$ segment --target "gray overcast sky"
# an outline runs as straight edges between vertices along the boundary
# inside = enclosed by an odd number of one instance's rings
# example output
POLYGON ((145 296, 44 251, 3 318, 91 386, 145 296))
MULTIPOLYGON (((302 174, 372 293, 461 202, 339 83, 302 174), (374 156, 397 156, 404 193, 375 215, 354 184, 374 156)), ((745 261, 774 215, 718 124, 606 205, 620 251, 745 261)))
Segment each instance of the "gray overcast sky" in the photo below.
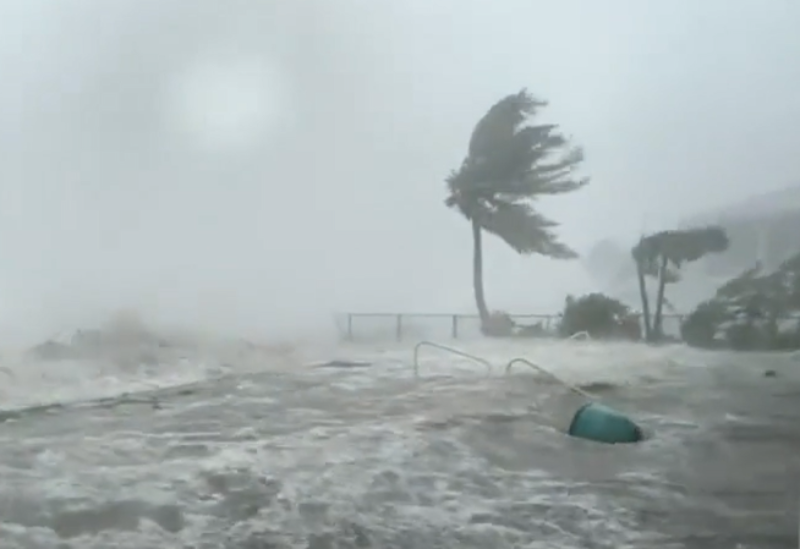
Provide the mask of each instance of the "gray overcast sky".
MULTIPOLYGON (((605 236, 630 241, 641 228, 669 227, 685 215, 800 181, 800 93, 800 2, 792 0, 584 0, 395 0, 216 0, 10 0, 0 5, 0 61, 2 65, 0 153, 0 242, 5 264, 0 274, 0 325, 6 334, 36 333, 95 319, 118 307, 137 307, 150 317, 266 334, 285 334, 329 322, 331 310, 473 311, 468 224, 443 207, 444 177, 463 157, 472 126, 495 100, 524 86, 552 103, 544 117, 560 124, 586 148, 591 187, 573 195, 544 201, 541 208, 563 223, 563 237, 581 251, 605 236)), ((566 293, 592 289, 580 264, 519 257, 489 238, 486 271, 487 296, 493 309, 553 311, 566 293)))

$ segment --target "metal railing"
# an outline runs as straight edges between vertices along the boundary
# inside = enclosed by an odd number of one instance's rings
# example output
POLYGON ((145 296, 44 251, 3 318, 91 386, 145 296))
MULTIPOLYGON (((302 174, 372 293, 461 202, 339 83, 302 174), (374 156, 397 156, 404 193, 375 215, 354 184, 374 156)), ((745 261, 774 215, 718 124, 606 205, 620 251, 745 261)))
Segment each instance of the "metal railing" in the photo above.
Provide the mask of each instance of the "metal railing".
POLYGON ((516 357, 508 362, 505 369, 505 375, 509 375, 512 367, 516 364, 524 364, 541 373, 572 391, 590 400, 594 400, 596 398, 583 390, 563 380, 548 370, 522 357, 516 357))
POLYGON ((567 338, 567 339, 572 340, 584 341, 592 339, 590 334, 588 332, 584 331, 580 331, 573 334, 568 337, 567 338))
MULTIPOLYGON (((344 326, 339 326, 345 339, 349 341, 354 341, 357 330, 353 327, 357 320, 367 320, 378 323, 391 322, 391 330, 396 341, 402 341, 406 332, 413 327, 414 321, 427 323, 437 322, 448 331, 451 338, 458 339, 463 333, 463 325, 465 321, 476 327, 480 327, 480 316, 476 314, 458 313, 354 313, 344 313, 344 326)), ((541 325, 542 330, 547 333, 553 331, 557 322, 561 318, 561 314, 509 314, 510 318, 523 324, 527 321, 533 321, 541 325)))
POLYGON ((484 365, 487 369, 487 376, 492 374, 493 365, 487 360, 455 348, 425 340, 415 344, 413 358, 414 374, 415 378, 419 378, 419 352, 421 348, 426 346, 442 350, 462 357, 467 358, 484 365))
MULTIPOLYGON (((419 337, 432 336, 431 331, 456 339, 473 332, 469 327, 474 327, 474 335, 480 334, 480 318, 478 314, 456 313, 434 313, 350 312, 336 316, 341 337, 348 341, 353 341, 371 332, 380 332, 378 337, 382 339, 388 336, 398 341, 403 341, 407 336, 415 334, 419 337), (360 321, 369 328, 359 328, 360 321), (379 325, 381 330, 375 330, 379 325)), ((525 324, 537 325, 543 335, 556 335, 562 314, 508 314, 523 329, 525 324)), ((680 325, 686 315, 666 312, 663 316, 664 321, 680 325)))
MULTIPOLYGON (((422 347, 429 347, 445 351, 452 354, 463 357, 484 365, 487 369, 487 376, 491 375, 493 368, 492 364, 488 360, 452 347, 427 340, 424 340, 417 343, 414 348, 413 355, 414 378, 419 378, 419 354, 422 347)), ((576 386, 569 383, 562 379, 543 367, 523 357, 515 357, 508 362, 505 368, 504 373, 506 376, 510 374, 512 367, 516 364, 524 364, 570 390, 581 396, 590 400, 595 400, 594 396, 576 386)))

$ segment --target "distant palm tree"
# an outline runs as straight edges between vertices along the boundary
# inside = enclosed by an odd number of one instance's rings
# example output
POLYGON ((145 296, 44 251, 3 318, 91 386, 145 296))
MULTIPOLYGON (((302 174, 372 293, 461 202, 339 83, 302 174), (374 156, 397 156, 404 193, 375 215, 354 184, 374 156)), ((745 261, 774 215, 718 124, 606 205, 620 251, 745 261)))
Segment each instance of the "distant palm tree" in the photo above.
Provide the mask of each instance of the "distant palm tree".
POLYGON ((449 194, 445 202, 448 207, 454 208, 471 222, 473 239, 473 270, 475 299, 484 329, 490 317, 484 294, 482 272, 482 231, 487 231, 499 237, 520 254, 539 254, 560 259, 570 259, 578 256, 574 251, 559 241, 553 230, 558 224, 534 210, 533 202, 541 196, 568 193, 586 185, 589 179, 577 177, 576 170, 583 160, 582 150, 571 145, 553 124, 532 125, 528 123, 546 103, 536 99, 523 89, 519 93, 507 96, 495 104, 476 125, 472 134, 467 155, 459 169, 451 173, 447 180, 449 194))
POLYGON ((642 316, 645 339, 650 341, 652 332, 650 313, 649 300, 645 276, 656 271, 655 265, 657 260, 654 251, 642 235, 638 244, 632 249, 631 253, 635 263, 638 285, 642 308, 642 316))
POLYGON ((696 229, 662 231, 642 238, 632 250, 632 255, 637 268, 644 320, 646 338, 651 340, 663 338, 663 307, 666 302, 665 295, 666 284, 680 281, 680 269, 683 264, 696 261, 710 254, 725 252, 729 245, 729 239, 724 229, 717 226, 710 226, 696 229), (655 309, 651 324, 645 282, 645 276, 658 278, 658 284, 655 309))

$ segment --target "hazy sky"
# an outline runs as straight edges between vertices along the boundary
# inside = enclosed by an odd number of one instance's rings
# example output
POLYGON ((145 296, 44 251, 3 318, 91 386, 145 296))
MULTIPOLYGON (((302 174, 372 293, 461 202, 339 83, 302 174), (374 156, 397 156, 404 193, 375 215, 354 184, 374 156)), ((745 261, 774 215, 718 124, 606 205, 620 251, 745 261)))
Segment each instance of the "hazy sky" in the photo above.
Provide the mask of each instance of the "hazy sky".
MULTIPOLYGON (((631 240, 640 229, 670 226, 687 214, 800 181, 800 62, 800 3, 794 0, 551 1, 521 0, 212 0, 15 0, 0 4, 0 117, 0 244, 4 261, 0 276, 0 326, 5 334, 34 334, 91 321, 118 307, 138 308, 148 317, 272 335, 330 325, 333 310, 473 311, 468 223, 443 206, 445 175, 462 161, 472 126, 493 102, 524 87, 552 103, 544 117, 559 124, 586 148, 590 189, 542 202, 542 208, 563 223, 563 238, 581 251, 603 237, 631 240)), ((518 257, 496 240, 486 238, 486 291, 491 308, 548 313, 561 305, 565 293, 592 289, 580 264, 518 257)))

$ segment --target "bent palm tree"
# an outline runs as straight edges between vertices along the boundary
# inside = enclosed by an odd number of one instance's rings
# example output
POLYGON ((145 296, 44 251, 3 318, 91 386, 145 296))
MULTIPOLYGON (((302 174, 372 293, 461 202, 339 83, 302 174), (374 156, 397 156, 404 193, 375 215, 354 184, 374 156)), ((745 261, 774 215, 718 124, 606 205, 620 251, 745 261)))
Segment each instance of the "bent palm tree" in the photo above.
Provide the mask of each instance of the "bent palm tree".
POLYGON ((696 261, 710 254, 723 252, 728 249, 729 242, 726 232, 721 227, 712 226, 683 230, 669 230, 642 237, 637 245, 633 248, 632 253, 639 275, 639 283, 642 300, 646 339, 657 340, 663 338, 663 307, 666 303, 665 292, 666 284, 680 281, 680 269, 684 264, 696 261), (658 279, 655 310, 650 323, 644 276, 650 276, 658 279))
POLYGON ((653 268, 647 269, 655 259, 651 256, 650 251, 642 235, 639 242, 631 251, 636 267, 638 286, 642 307, 642 316, 645 340, 650 340, 652 331, 650 319, 650 314, 649 301, 645 276, 653 268))
POLYGON ((537 212, 532 204, 539 196, 561 194, 577 190, 588 183, 588 179, 576 177, 575 171, 583 160, 582 150, 571 145, 566 137, 559 133, 556 124, 534 125, 528 123, 546 103, 535 99, 525 90, 499 100, 475 126, 470 141, 467 155, 460 168, 446 179, 449 194, 445 202, 447 206, 455 209, 471 222, 473 239, 473 271, 475 299, 484 330, 489 319, 489 313, 484 294, 482 272, 482 230, 499 237, 520 254, 540 254, 559 259, 570 259, 578 256, 574 251, 559 241, 553 230, 558 224, 537 212))

